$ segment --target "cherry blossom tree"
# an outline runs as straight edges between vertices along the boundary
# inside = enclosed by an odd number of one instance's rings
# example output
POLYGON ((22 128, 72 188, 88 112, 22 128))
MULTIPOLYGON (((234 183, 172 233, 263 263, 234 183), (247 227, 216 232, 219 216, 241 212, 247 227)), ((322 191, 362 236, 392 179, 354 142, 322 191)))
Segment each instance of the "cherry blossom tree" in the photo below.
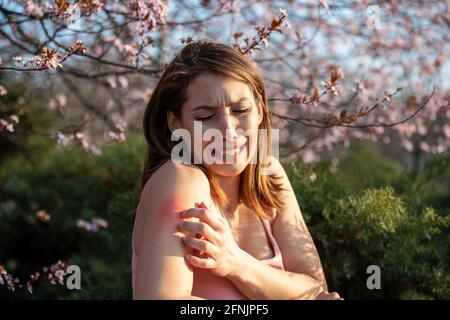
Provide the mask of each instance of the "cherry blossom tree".
MULTIPOLYGON (((24 0, 18 1, 0 0, 0 137, 15 143, 11 137, 30 134, 47 136, 63 146, 75 144, 94 155, 102 153, 98 144, 124 141, 128 131, 140 132, 142 114, 156 82, 175 53, 187 43, 204 38, 215 39, 231 45, 242 54, 248 56, 263 73, 267 88, 269 105, 274 128, 280 129, 281 156, 310 163, 331 155, 331 169, 335 170, 339 160, 332 155, 337 146, 347 147, 355 140, 365 140, 400 148, 417 160, 421 155, 447 152, 450 144, 450 1, 393 0, 389 1, 317 0, 296 1, 174 0, 72 0, 24 0), (38 126, 28 119, 27 101, 34 98, 35 90, 40 89, 40 109, 54 114, 60 120, 51 126, 38 126), (18 82, 31 88, 14 101, 6 99, 17 90, 18 82)), ((40 278, 59 284, 65 274, 66 262, 58 262, 53 266, 31 275, 27 283, 22 285, 0 264, 0 284, 12 289, 20 285, 32 292, 32 284, 40 278)), ((92 223, 79 219, 77 227, 89 233, 108 227, 106 220, 96 219, 92 223)), ((37 218, 46 224, 51 216, 41 210, 37 218)))
MULTIPOLYGON (((63 145, 75 143, 95 154, 100 150, 92 142, 94 137, 102 137, 105 142, 124 141, 127 130, 138 131, 142 111, 152 92, 153 86, 173 54, 188 42, 207 37, 228 43, 252 60, 263 71, 268 88, 270 108, 275 128, 281 128, 281 156, 299 157, 305 162, 314 162, 338 145, 348 146, 352 139, 363 139, 386 144, 396 143, 408 152, 441 153, 448 150, 450 129, 448 122, 449 112, 448 88, 450 11, 448 2, 440 1, 313 1, 152 1, 142 0, 114 1, 110 0, 42 1, 2 1, 0 8, 0 51, 2 76, 0 86, 0 96, 7 95, 9 81, 27 81, 39 77, 39 85, 49 92, 41 107, 60 113, 64 119, 62 127, 41 131, 31 129, 33 134, 46 134, 63 145)), ((12 134, 26 110, 2 106, 0 131, 12 134)))

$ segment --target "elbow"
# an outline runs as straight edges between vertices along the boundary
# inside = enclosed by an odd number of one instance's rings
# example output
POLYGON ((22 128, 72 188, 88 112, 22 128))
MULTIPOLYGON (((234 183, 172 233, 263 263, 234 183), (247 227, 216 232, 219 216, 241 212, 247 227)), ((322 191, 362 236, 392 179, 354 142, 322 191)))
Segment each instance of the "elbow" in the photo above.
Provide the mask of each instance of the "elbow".
POLYGON ((204 300, 206 299, 189 294, 176 293, 158 292, 147 292, 149 293, 141 294, 137 294, 134 296, 134 300, 204 300))

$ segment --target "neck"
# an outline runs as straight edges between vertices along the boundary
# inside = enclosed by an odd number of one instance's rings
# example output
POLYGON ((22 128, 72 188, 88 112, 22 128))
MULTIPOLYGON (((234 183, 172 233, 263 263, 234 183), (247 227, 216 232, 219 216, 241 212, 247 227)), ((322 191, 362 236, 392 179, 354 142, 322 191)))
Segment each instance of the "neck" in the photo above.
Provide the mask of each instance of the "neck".
POLYGON ((215 176, 220 186, 226 195, 229 203, 228 207, 224 210, 228 215, 233 216, 237 214, 237 209, 239 205, 239 188, 241 175, 225 177, 226 176, 215 176))

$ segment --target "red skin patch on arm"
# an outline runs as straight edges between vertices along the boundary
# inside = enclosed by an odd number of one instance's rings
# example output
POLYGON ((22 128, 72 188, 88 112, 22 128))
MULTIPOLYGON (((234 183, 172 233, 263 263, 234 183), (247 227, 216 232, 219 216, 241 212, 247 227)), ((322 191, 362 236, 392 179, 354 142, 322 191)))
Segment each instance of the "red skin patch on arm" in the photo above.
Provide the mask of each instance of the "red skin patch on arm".
MULTIPOLYGON (((164 228, 168 228, 177 235, 175 236, 182 237, 186 235, 202 239, 203 237, 197 234, 190 232, 183 232, 179 231, 177 227, 179 223, 183 221, 180 215, 181 212, 190 208, 186 206, 186 201, 182 197, 178 196, 174 196, 164 200, 156 211, 156 216, 159 226, 164 228)), ((195 249, 188 248, 188 252, 195 255, 197 255, 201 252, 195 249)), ((191 221, 199 221, 199 218, 188 218, 183 220, 191 221)), ((206 208, 205 204, 202 202, 196 207, 201 207, 206 208)))
POLYGON ((172 227, 177 228, 177 226, 182 220, 180 216, 181 212, 187 209, 185 203, 182 198, 183 197, 177 196, 166 198, 156 210, 156 216, 157 220, 161 227, 172 227))

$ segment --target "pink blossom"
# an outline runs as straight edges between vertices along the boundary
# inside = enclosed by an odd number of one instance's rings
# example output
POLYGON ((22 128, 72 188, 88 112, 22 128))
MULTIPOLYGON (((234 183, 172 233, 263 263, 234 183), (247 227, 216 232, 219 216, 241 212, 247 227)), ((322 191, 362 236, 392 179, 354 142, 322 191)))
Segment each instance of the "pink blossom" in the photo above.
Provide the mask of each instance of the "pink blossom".
POLYGON ((327 93, 331 93, 335 95, 339 95, 339 94, 336 88, 333 84, 326 81, 321 81, 321 85, 325 87, 325 92, 327 93))
POLYGON ((68 147, 66 146, 70 145, 71 141, 67 136, 60 132, 57 132, 57 143, 62 146, 64 147, 68 147))
POLYGON ((31 281, 28 281, 26 284, 27 291, 31 294, 33 293, 33 287, 31 281))
POLYGON ((424 151, 425 153, 429 153, 430 151, 430 146, 429 144, 425 142, 421 142, 419 145, 420 149, 424 151))
POLYGON ((41 18, 44 16, 44 12, 43 7, 42 7, 34 1, 32 0, 27 0, 23 2, 25 13, 26 15, 31 16, 37 18, 41 18))
POLYGON ((63 262, 60 260, 54 264, 49 268, 46 268, 49 272, 47 276, 48 281, 52 284, 58 284, 63 285, 64 283, 64 276, 66 275, 66 271, 68 266, 67 263, 63 262))
POLYGON ((99 218, 93 218, 92 223, 98 226, 99 228, 104 229, 108 228, 108 223, 105 219, 99 218))
POLYGON ((87 1, 81 1, 81 5, 82 9, 85 14, 89 15, 95 12, 95 13, 99 13, 102 9, 104 5, 105 4, 101 1, 97 0, 91 0, 87 1))
POLYGON ((106 81, 111 88, 116 88, 117 86, 116 77, 112 76, 107 76, 106 79, 106 81))
POLYGON ((53 18, 58 20, 66 25, 67 25, 72 22, 76 19, 81 17, 77 16, 81 13, 81 8, 80 8, 78 3, 77 2, 73 3, 74 4, 61 0, 59 1, 55 1, 55 2, 51 8, 51 12, 50 13, 53 18))
POLYGON ((107 143, 110 143, 114 141, 122 142, 126 140, 125 132, 126 126, 126 124, 124 123, 118 123, 115 125, 116 131, 110 131, 108 132, 108 136, 111 140, 107 143))
POLYGON ((89 149, 92 154, 98 156, 102 154, 102 152, 100 148, 93 144, 90 144, 89 149))
POLYGON ((59 94, 55 96, 56 100, 61 107, 64 107, 67 103, 67 97, 63 94, 59 94))
POLYGON ((0 118, 0 132, 4 131, 5 130, 12 133, 13 132, 15 131, 15 127, 19 122, 19 118, 17 115, 13 114, 6 118, 0 118))
POLYGON ((99 218, 94 218, 89 222, 83 219, 78 219, 76 223, 76 226, 84 231, 94 233, 101 229, 105 229, 108 228, 108 223, 105 219, 99 218))
POLYGON ((38 70, 55 68, 62 67, 61 63, 63 58, 61 53, 54 49, 44 48, 41 54, 28 59, 24 62, 24 66, 34 69, 38 70))
POLYGON ((123 51, 129 56, 131 57, 135 57, 137 55, 138 51, 135 45, 125 44, 123 47, 123 51))
POLYGON ((81 132, 77 132, 73 135, 72 136, 72 141, 73 141, 81 146, 85 149, 86 149, 89 147, 89 143, 88 138, 86 135, 81 132))
POLYGON ((308 177, 311 182, 312 182, 316 181, 317 177, 318 176, 314 173, 313 173, 308 177))
POLYGON ((403 140, 402 142, 402 146, 409 152, 411 152, 413 149, 413 145, 411 141, 407 140, 403 140))
POLYGON ((10 116, 10 120, 15 123, 17 123, 15 124, 19 123, 19 119, 17 115, 14 114, 10 116))
POLYGON ((14 292, 16 287, 20 282, 18 278, 14 278, 12 275, 7 272, 4 266, 0 264, 0 285, 5 285, 6 283, 6 287, 10 290, 14 292))
POLYGON ((2 96, 6 95, 8 91, 7 91, 3 85, 0 85, 0 96, 2 96))
POLYGON ((134 15, 138 20, 138 24, 136 30, 141 36, 150 31, 154 31, 158 22, 164 24, 165 22, 165 16, 167 15, 168 7, 166 3, 160 0, 153 1, 147 0, 137 0, 129 3, 129 6, 132 11, 134 15))
POLYGON ((450 124, 446 124, 443 128, 443 131, 446 138, 450 138, 450 124))
POLYGON ((128 81, 127 77, 123 76, 119 76, 117 79, 117 80, 119 84, 122 88, 127 88, 128 86, 128 81))
POLYGON ((305 150, 302 154, 303 162, 306 164, 312 163, 317 161, 318 160, 318 156, 311 150, 305 150))
POLYGON ((306 99, 306 95, 305 94, 298 92, 294 92, 290 97, 291 101, 294 103, 299 104, 304 103, 306 99))

